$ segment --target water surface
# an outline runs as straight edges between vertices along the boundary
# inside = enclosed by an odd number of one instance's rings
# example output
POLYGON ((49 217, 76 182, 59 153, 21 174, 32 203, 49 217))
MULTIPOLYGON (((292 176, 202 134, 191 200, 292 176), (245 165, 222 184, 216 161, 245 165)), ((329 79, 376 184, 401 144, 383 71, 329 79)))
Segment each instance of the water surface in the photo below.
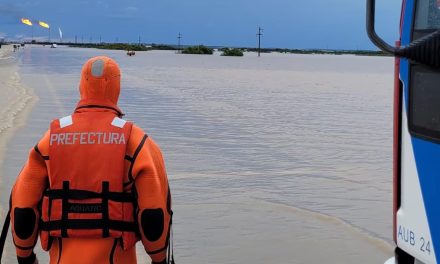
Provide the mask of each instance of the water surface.
MULTIPOLYGON (((47 129, 51 119, 62 117, 71 113, 78 99, 78 85, 81 66, 89 57, 104 54, 113 57, 121 66, 123 78, 120 106, 126 114, 126 119, 135 121, 161 146, 166 162, 172 190, 175 215, 174 225, 175 253, 179 263, 380 263, 392 254, 389 244, 392 235, 391 188, 393 59, 376 57, 264 54, 260 59, 251 53, 242 58, 187 55, 161 51, 138 53, 133 57, 126 56, 124 52, 83 49, 34 47, 25 49, 20 59, 20 74, 25 85, 33 88, 39 99, 30 116, 28 124, 10 142, 4 168, 5 175, 2 202, 5 207, 7 193, 22 165, 29 150, 47 129)), ((8 258, 13 259, 13 248, 8 244, 8 258)))

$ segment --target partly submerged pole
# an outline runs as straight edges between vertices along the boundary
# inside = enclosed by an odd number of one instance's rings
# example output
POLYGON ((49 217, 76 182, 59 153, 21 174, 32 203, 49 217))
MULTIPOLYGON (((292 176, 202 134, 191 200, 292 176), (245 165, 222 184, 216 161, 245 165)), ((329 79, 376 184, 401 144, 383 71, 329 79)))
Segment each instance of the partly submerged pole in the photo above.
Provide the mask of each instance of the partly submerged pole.
POLYGON ((258 39, 258 55, 260 58, 261 48, 261 36, 263 35, 262 32, 263 30, 260 26, 258 29, 258 35, 257 33, 258 39))
POLYGON ((181 42, 182 36, 180 32, 179 33, 177 39, 178 37, 178 51, 182 50, 181 49, 181 42))

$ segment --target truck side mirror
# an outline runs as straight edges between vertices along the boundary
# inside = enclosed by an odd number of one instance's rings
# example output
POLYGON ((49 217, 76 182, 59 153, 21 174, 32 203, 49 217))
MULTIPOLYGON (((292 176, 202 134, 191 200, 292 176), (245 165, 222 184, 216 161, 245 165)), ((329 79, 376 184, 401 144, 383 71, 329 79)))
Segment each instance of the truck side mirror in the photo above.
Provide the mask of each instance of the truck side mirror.
POLYGON ((407 46, 401 47, 392 47, 379 37, 375 31, 375 0, 367 0, 367 14, 366 18, 367 32, 370 39, 375 45, 383 51, 394 55, 394 56, 406 58, 416 62, 436 68, 440 68, 440 29, 413 42, 407 46))

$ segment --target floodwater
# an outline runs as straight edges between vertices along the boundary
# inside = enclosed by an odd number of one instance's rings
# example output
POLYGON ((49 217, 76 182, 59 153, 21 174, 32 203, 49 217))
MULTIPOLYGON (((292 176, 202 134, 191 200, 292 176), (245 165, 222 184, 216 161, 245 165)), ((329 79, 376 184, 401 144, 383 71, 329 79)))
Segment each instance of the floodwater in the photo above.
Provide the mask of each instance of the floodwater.
MULTIPOLYGON (((9 189, 25 160, 28 151, 40 138, 52 119, 71 114, 78 99, 78 85, 81 66, 90 57, 103 54, 113 57, 121 66, 123 78, 120 106, 128 120, 132 120, 146 131, 161 147, 165 158, 173 196, 174 218, 174 251, 178 263, 382 263, 392 255, 391 239, 392 235, 391 183, 393 59, 381 57, 264 54, 259 58, 252 52, 241 58, 178 54, 166 51, 140 52, 130 58, 122 51, 106 51, 86 49, 34 47, 23 50, 19 60, 19 72, 24 85, 34 91, 38 99, 25 125, 9 143, 3 170, 1 205, 6 208, 9 189)), ((6 259, 12 261, 15 257, 13 247, 9 242, 6 259)), ((40 251, 39 259, 47 262, 47 257, 40 251)), ((138 251, 139 258, 145 258, 145 253, 138 251)))

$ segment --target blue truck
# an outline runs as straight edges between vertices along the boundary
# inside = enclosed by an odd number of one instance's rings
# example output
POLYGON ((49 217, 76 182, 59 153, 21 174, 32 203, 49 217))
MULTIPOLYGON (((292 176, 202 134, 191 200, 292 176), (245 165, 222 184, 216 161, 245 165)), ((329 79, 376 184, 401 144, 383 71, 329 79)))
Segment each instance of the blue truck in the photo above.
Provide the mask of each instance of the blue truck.
POLYGON ((375 33, 375 0, 367 0, 367 32, 372 42, 382 50, 395 56, 394 121, 393 196, 395 256, 387 261, 386 264, 394 264, 418 263, 433 264, 440 260, 440 242, 440 89, 440 0, 403 0, 400 27, 400 38, 395 45, 388 44, 375 33))

